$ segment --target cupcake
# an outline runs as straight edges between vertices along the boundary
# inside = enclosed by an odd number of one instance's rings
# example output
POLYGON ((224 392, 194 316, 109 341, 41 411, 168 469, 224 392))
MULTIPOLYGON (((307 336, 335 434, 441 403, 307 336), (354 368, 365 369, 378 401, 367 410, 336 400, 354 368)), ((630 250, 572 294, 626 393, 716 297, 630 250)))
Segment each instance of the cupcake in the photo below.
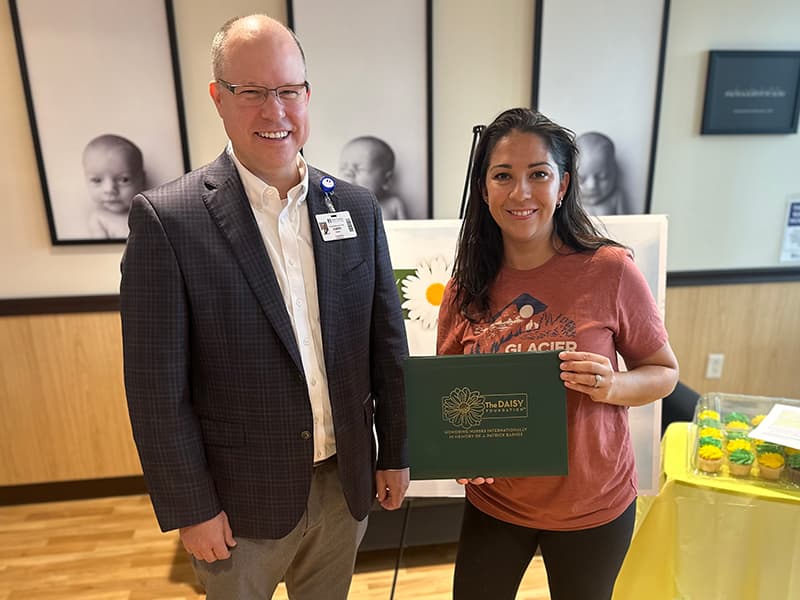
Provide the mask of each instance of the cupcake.
POLYGON ((719 420, 710 418, 703 418, 698 420, 698 426, 702 428, 703 427, 708 427, 718 429, 722 429, 722 424, 719 420))
POLYGON ((741 439, 748 440, 748 442, 752 443, 752 439, 748 436, 746 432, 738 431, 726 431, 726 438, 728 441, 741 439))
POLYGON ((738 450, 745 450, 752 453, 752 449, 750 441, 745 438, 740 438, 738 439, 729 439, 727 443, 725 448, 728 454, 732 454, 734 452, 738 450))
POLYGON ((730 475, 740 477, 748 476, 751 472, 751 468, 755 459, 755 455, 749 449, 741 448, 737 448, 729 454, 728 458, 730 475))
POLYGON ((759 455, 773 453, 778 454, 782 454, 782 447, 777 444, 771 442, 761 441, 756 441, 756 450, 759 455))
POLYGON ((749 418, 742 413, 738 412, 731 412, 726 415, 724 419, 726 426, 732 422, 742 422, 746 424, 749 423, 749 418))
POLYGON ((708 409, 703 409, 698 415, 698 420, 709 419, 716 421, 720 421, 720 414, 716 411, 708 409))
POLYGON ((779 479, 784 469, 784 459, 781 454, 774 452, 766 452, 758 456, 759 475, 763 479, 775 481, 779 479))
POLYGON ((748 432, 751 428, 748 422, 744 421, 737 420, 733 420, 726 423, 725 428, 726 426, 727 431, 736 432, 748 432))
POLYGON ((723 453, 721 449, 714 445, 705 445, 699 447, 697 455, 697 468, 706 473, 717 473, 721 469, 723 453))
POLYGON ((706 436, 707 437, 700 437, 698 440, 698 448, 706 445, 710 445, 715 446, 722 449, 722 440, 714 437, 710 437, 706 436))
POLYGON ((713 437, 718 439, 722 439, 722 433, 719 428, 707 427, 701 427, 698 431, 698 437, 713 437))
POLYGON ((790 454, 786 459, 787 475, 789 480, 797 485, 800 485, 800 453, 790 454))
POLYGON ((758 426, 764 419, 766 415, 760 414, 755 416, 751 419, 751 425, 754 427, 758 426))

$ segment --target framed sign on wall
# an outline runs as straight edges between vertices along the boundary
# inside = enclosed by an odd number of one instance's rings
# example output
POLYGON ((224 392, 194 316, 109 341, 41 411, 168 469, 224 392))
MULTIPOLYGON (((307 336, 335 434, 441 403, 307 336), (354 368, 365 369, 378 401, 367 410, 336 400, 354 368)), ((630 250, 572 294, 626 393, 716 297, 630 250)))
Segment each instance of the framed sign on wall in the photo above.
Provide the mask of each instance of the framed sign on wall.
POLYGON ((785 134, 797 132, 800 103, 800 51, 712 51, 709 55, 706 89, 701 130, 701 134, 785 134))

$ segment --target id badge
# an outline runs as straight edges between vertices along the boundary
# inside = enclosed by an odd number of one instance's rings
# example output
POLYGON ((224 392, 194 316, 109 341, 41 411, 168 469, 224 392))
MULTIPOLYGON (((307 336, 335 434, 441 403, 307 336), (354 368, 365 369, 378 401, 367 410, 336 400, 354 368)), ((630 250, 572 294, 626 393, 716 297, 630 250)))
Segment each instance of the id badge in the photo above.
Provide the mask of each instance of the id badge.
POLYGON ((325 242, 354 238, 358 236, 349 211, 339 211, 341 212, 319 214, 315 215, 320 232, 325 242))

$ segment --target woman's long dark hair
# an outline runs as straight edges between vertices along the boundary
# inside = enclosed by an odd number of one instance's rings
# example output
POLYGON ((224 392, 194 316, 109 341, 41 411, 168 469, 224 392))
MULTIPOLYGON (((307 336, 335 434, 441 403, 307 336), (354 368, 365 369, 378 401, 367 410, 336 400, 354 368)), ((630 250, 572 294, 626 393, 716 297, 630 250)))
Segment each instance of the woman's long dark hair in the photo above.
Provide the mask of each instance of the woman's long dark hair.
POLYGON ((487 317, 489 310, 489 288, 503 264, 504 250, 501 230, 492 217, 484 200, 486 176, 491 155, 498 141, 514 131, 538 135, 545 143, 558 168, 560 179, 569 173, 569 183, 560 207, 556 209, 553 218, 553 238, 554 248, 558 247, 557 241, 564 242, 566 252, 595 250, 604 245, 621 245, 601 235, 580 204, 578 185, 577 162, 578 152, 573 132, 556 124, 540 113, 526 108, 514 108, 503 112, 484 130, 475 151, 470 178, 470 192, 458 242, 453 272, 456 288, 454 303, 462 314, 472 321, 487 317))

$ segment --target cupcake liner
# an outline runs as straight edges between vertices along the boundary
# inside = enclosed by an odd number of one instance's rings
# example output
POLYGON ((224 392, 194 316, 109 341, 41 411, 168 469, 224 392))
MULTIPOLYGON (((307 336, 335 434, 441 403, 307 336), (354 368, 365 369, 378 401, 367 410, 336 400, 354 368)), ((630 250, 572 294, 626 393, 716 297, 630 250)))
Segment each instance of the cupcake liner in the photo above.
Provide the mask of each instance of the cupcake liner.
POLYGON ((704 472, 709 473, 716 473, 720 470, 722 463, 722 459, 710 460, 704 459, 698 456, 697 459, 697 465, 698 469, 704 472))
POLYGON ((769 467, 759 464, 759 474, 762 479, 774 481, 779 480, 784 468, 783 466, 776 468, 769 467))
POLYGON ((752 468, 752 464, 747 464, 729 463, 729 471, 732 476, 741 477, 749 476, 752 468))

